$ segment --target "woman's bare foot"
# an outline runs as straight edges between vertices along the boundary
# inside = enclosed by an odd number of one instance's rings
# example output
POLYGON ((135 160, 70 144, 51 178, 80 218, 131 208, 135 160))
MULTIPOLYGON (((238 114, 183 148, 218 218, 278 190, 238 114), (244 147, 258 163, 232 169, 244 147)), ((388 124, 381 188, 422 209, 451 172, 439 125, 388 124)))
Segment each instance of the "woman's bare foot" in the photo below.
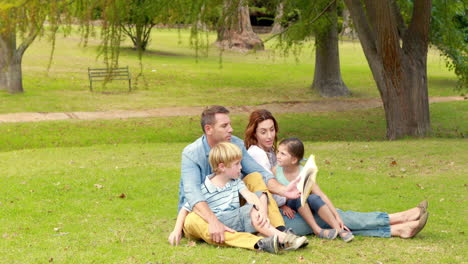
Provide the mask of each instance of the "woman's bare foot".
POLYGON ((391 225, 391 232, 392 236, 397 236, 403 238, 411 238, 417 235, 425 226, 427 222, 428 217, 428 213, 426 211, 420 218, 419 220, 407 222, 401 224, 391 225))
POLYGON ((404 223, 418 220, 422 214, 423 212, 421 211, 422 209, 418 207, 413 208, 405 211, 392 214, 389 214, 390 225, 391 224, 392 225, 404 223))

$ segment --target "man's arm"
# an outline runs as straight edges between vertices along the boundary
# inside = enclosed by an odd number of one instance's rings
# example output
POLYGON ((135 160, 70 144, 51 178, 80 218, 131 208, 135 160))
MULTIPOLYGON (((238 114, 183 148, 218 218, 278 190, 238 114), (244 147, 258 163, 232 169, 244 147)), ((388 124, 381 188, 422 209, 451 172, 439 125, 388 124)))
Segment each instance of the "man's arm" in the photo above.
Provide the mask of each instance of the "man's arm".
POLYGON ((297 184, 300 180, 299 176, 296 179, 291 182, 286 186, 278 182, 276 178, 274 178, 270 179, 267 183, 268 190, 273 193, 275 193, 285 197, 289 199, 294 199, 299 198, 301 194, 297 188, 297 184))
POLYGON ((286 197, 289 199, 295 199, 301 196, 296 186, 300 179, 298 178, 286 186, 283 185, 278 182, 275 177, 271 172, 266 170, 253 159, 247 151, 242 141, 238 142, 234 142, 242 149, 243 158, 242 159, 242 172, 246 175, 254 172, 258 172, 262 175, 263 179, 267 186, 269 191, 286 197))
POLYGON ((194 205, 205 200, 201 190, 201 186, 203 178, 202 170, 198 164, 190 157, 192 153, 186 153, 185 150, 182 154, 181 169, 181 179, 183 183, 183 191, 184 201, 179 201, 179 208, 186 202, 188 203, 188 209, 192 211, 194 205))

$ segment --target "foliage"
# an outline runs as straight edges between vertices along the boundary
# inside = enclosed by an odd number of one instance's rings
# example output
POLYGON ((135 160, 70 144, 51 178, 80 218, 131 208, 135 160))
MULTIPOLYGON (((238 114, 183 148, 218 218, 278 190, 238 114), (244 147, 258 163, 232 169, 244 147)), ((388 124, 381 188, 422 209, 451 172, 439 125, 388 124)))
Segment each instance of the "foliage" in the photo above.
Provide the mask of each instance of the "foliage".
POLYGON ((468 91, 468 20, 467 15, 468 7, 465 1, 459 1, 433 0, 433 16, 431 22, 431 43, 439 49, 440 49, 447 62, 447 67, 455 72, 459 79, 458 88, 464 91, 468 91))

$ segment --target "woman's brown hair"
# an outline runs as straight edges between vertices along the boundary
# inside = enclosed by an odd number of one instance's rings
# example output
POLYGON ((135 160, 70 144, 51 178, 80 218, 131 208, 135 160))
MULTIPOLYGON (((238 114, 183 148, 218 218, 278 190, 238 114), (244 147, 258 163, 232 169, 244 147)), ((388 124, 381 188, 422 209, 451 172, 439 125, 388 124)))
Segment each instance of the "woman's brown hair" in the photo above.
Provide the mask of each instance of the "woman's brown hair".
POLYGON ((245 131, 244 142, 246 148, 248 149, 249 147, 253 145, 257 145, 258 142, 255 135, 258 124, 263 121, 271 119, 273 121, 275 130, 275 136, 273 146, 273 150, 276 151, 277 139, 277 134, 279 130, 278 125, 276 120, 273 116, 268 110, 264 109, 254 110, 250 115, 249 122, 247 126, 245 131))

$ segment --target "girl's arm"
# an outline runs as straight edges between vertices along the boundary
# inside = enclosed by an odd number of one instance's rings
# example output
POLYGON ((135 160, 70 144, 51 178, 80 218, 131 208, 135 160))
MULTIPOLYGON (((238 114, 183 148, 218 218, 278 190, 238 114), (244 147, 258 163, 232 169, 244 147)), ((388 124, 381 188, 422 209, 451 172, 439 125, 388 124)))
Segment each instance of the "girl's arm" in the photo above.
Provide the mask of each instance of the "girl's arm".
POLYGON ((182 232, 186 216, 190 213, 183 208, 181 208, 177 217, 176 223, 174 229, 171 233, 168 238, 169 243, 173 246, 175 245, 175 246, 179 245, 179 243, 182 237, 182 232))
POLYGON ((331 201, 327 196, 320 188, 318 185, 318 184, 315 183, 312 188, 312 193, 313 193, 321 197, 322 199, 329 208, 332 213, 340 226, 340 228, 342 228, 349 231, 349 230, 344 224, 341 218, 336 209, 331 201))

